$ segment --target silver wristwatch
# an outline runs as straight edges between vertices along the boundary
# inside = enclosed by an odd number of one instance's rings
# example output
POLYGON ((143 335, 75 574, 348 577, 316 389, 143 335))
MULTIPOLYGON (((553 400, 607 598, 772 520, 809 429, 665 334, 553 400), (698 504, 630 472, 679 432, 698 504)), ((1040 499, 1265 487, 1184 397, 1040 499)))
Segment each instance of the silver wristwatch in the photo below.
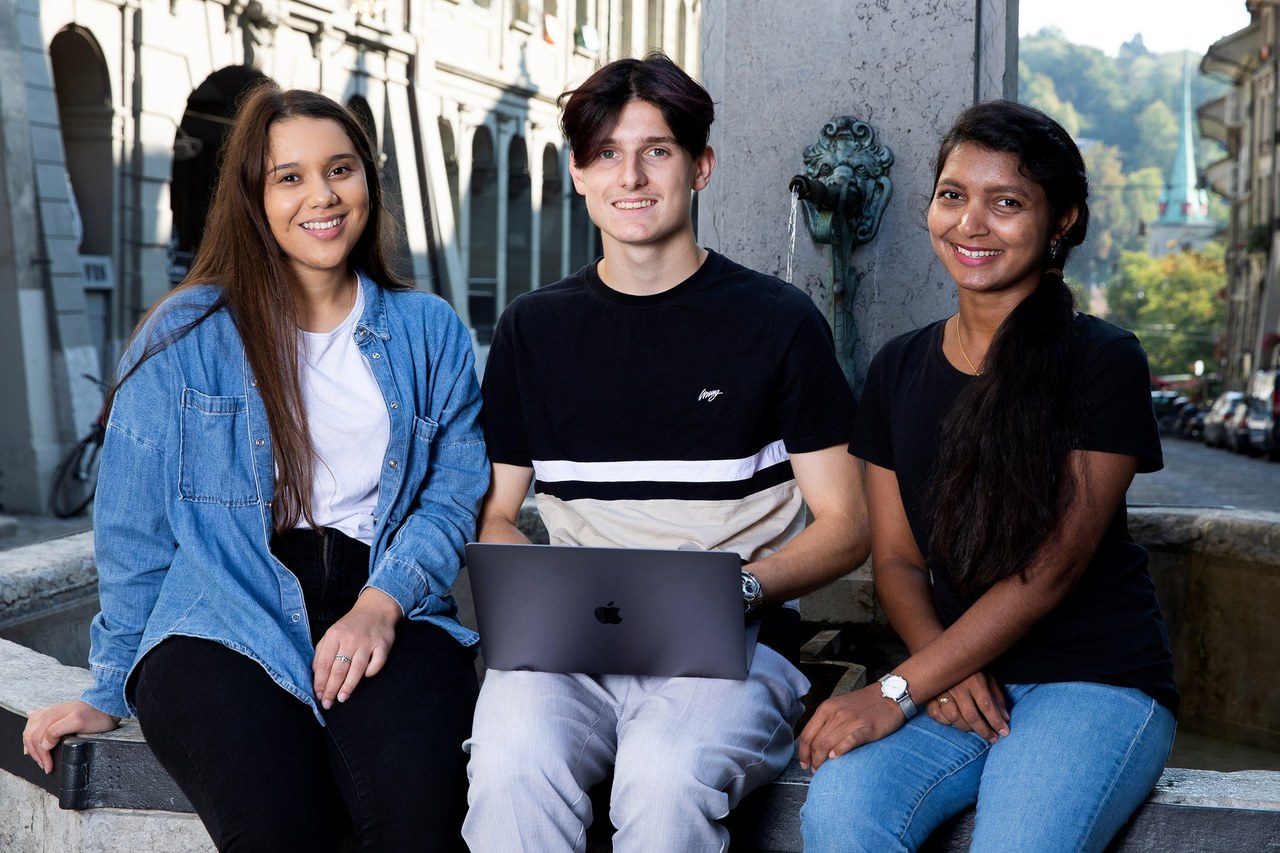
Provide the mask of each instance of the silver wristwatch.
POLYGON ((749 571, 742 569, 741 576, 742 593, 745 607, 749 609, 759 604, 764 599, 762 587, 757 577, 749 571))
POLYGON ((894 701, 901 709, 908 720, 915 716, 917 709, 910 695, 906 679, 898 675, 891 673, 880 678, 881 692, 882 697, 894 701))

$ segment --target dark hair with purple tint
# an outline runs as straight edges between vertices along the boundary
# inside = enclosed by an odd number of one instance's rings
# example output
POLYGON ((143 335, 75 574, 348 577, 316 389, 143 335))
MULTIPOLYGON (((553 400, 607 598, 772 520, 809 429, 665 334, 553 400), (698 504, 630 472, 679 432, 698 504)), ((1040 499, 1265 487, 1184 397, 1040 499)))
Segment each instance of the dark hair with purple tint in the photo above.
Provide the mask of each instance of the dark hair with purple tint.
POLYGON ((641 59, 621 59, 605 65, 594 73, 581 85, 560 95, 558 102, 562 108, 561 126, 577 164, 586 164, 600 152, 618 122, 623 109, 632 100, 642 100, 655 106, 662 114, 678 144, 696 158, 705 151, 711 124, 714 120, 714 103, 706 90, 663 53, 655 50, 641 59))

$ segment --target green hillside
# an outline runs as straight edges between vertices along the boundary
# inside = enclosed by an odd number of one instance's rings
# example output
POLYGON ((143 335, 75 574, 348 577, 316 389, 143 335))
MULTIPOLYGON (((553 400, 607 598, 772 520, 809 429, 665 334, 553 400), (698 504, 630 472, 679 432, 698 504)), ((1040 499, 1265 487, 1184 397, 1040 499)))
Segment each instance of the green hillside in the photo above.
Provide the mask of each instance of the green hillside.
MULTIPOLYGON (((1053 27, 1019 40, 1019 99, 1046 111, 1060 121, 1079 141, 1091 171, 1091 238, 1073 260, 1067 273, 1077 281, 1093 285, 1106 284, 1116 273, 1123 251, 1144 251, 1143 224, 1156 218, 1158 199, 1176 152, 1181 118, 1184 67, 1190 72, 1192 109, 1223 94, 1227 83, 1199 74, 1200 54, 1181 52, 1158 54, 1147 51, 1139 36, 1122 46, 1117 56, 1110 56, 1099 49, 1072 43, 1053 27)), ((1200 170, 1226 154, 1216 140, 1200 140, 1196 160, 1200 170)), ((1215 219, 1226 221, 1227 205, 1211 193, 1211 212, 1215 219)))

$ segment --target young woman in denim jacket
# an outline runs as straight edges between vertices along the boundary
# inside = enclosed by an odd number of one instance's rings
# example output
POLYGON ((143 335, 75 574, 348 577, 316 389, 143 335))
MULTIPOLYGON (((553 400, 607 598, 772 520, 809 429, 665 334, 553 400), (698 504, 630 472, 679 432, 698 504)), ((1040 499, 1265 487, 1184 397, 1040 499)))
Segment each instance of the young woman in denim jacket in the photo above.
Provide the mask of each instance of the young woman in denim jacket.
POLYGON ((351 112, 324 96, 267 84, 247 97, 231 131, 203 244, 187 281, 150 311, 128 349, 111 406, 95 513, 95 538, 102 610, 91 627, 93 685, 81 699, 32 713, 23 737, 26 751, 49 773, 53 746, 68 733, 108 731, 124 716, 136 715, 149 744, 192 803, 220 850, 333 850, 348 817, 362 850, 456 849, 465 805, 464 753, 477 688, 470 631, 459 624, 450 592, 490 474, 477 419, 479 400, 469 334, 444 300, 406 286, 388 266, 389 220, 369 138, 351 112))
POLYGON ((958 313, 889 341, 869 367, 849 452, 865 460, 874 571, 879 602, 911 654, 877 684, 823 702, 800 737, 799 760, 816 770, 801 817, 807 853, 916 851, 944 820, 977 803, 971 851, 1100 852, 1151 791, 1169 754, 1178 702, 1167 638, 1143 550, 1128 534, 1124 495, 1135 473, 1159 469, 1162 463, 1145 355, 1132 333, 1076 311, 1062 272, 1069 250, 1084 241, 1088 219, 1086 165, 1067 131, 1039 110, 1004 100, 965 109, 941 143, 927 223, 934 250, 958 291, 958 313))

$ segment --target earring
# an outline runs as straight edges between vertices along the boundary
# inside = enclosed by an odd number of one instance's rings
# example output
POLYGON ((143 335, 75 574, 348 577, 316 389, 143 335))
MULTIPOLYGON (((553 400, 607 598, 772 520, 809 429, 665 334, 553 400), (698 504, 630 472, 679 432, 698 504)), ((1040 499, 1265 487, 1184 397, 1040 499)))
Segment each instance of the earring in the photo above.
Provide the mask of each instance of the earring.
POLYGON ((1049 246, 1049 250, 1050 260, 1056 264, 1062 253, 1062 247, 1060 239, 1054 239, 1049 246))

